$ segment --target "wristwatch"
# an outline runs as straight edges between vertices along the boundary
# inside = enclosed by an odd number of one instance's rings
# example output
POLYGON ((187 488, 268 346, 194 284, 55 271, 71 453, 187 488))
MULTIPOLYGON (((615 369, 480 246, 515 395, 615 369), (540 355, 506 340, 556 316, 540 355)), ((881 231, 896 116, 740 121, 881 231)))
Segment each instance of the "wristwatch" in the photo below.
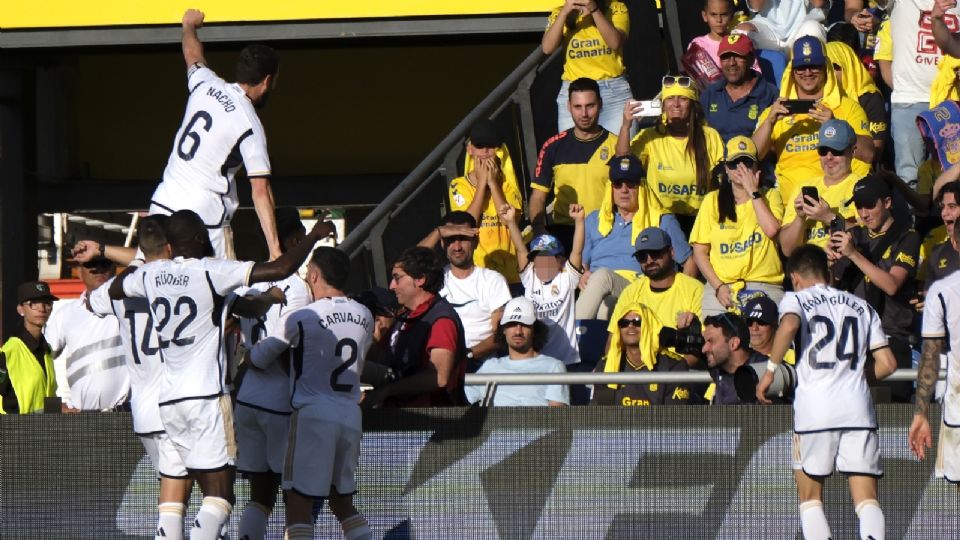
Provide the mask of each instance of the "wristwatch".
POLYGON ((758 199, 762 198, 762 195, 760 191, 754 191, 752 194, 752 199, 758 199))

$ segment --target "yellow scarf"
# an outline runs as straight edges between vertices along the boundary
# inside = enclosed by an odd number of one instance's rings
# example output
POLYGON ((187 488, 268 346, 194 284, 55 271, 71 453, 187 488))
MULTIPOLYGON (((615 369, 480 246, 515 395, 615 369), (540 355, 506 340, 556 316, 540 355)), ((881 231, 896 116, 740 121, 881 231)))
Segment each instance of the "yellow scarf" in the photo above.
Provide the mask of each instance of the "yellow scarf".
POLYGON ((957 78, 955 70, 960 67, 960 59, 945 54, 940 61, 937 74, 932 84, 930 95, 929 108, 932 109, 947 100, 960 100, 956 85, 957 78))
MULTIPOLYGON (((665 212, 660 204, 650 191, 645 182, 641 182, 638 191, 638 208, 632 219, 631 245, 635 245, 636 239, 645 228, 652 227, 659 227, 661 218, 665 212)), ((598 215, 598 231, 604 238, 612 232, 616 209, 613 201, 612 184, 608 179, 605 183, 605 196, 602 200, 598 215)))
MULTIPOLYGON (((504 178, 504 189, 507 185, 511 185, 515 189, 517 193, 521 193, 514 166, 507 146, 504 144, 497 149, 495 155, 500 160, 501 168, 504 178)), ((473 159, 468 151, 465 156, 464 169, 464 175, 473 169, 473 159)))
MULTIPOLYGON (((641 352, 641 359, 648 370, 652 371, 657 361, 657 354, 660 348, 659 341, 659 334, 663 326, 652 310, 645 305, 637 302, 632 302, 622 307, 618 305, 613 314, 613 320, 618 320, 628 313, 633 312, 637 313, 641 319, 639 348, 641 352)), ((604 373, 619 373, 623 359, 621 339, 619 331, 613 333, 610 338, 610 346, 606 356, 604 373)), ((609 384, 609 388, 616 389, 622 386, 617 384, 609 384)))
POLYGON ((867 70, 852 48, 842 42, 827 42, 826 47, 828 58, 835 64, 841 66, 842 78, 839 83, 846 95, 858 97, 868 93, 881 93, 867 70))
MULTIPOLYGON (((836 109, 840 104, 841 98, 845 95, 841 87, 837 82, 831 63, 831 58, 827 54, 827 63, 824 67, 826 77, 826 81, 823 90, 823 95, 821 102, 832 110, 836 109)), ((793 64, 793 59, 792 57, 784 71, 782 76, 780 88, 781 88, 780 96, 789 99, 799 99, 797 89, 794 81, 792 68, 793 64)))

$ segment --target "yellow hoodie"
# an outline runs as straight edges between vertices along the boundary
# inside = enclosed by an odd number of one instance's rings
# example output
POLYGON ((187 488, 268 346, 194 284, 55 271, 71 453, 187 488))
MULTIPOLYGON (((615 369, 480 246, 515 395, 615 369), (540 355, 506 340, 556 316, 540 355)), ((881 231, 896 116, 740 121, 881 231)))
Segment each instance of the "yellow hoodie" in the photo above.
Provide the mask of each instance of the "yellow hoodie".
MULTIPOLYGON (((641 358, 646 369, 652 371, 657 361, 657 355, 660 349, 659 340, 659 335, 663 325, 651 309, 645 305, 634 302, 622 306, 618 305, 611 320, 618 320, 628 313, 633 312, 637 313, 641 320, 639 345, 641 353, 641 358)), ((610 345, 606 356, 604 373, 620 373, 623 359, 623 349, 619 331, 611 334, 610 345)), ((617 384, 609 384, 609 388, 616 389, 622 386, 617 384)))

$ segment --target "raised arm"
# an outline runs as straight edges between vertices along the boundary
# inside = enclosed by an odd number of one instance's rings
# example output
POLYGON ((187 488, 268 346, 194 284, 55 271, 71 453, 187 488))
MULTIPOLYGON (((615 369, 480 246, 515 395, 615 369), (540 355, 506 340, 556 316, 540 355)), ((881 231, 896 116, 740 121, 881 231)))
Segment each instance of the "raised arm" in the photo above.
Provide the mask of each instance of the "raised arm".
POLYGON ((585 241, 585 212, 583 207, 578 204, 571 204, 569 208, 569 215, 574 221, 575 226, 570 255, 568 259, 569 263, 576 269, 581 270, 583 261, 582 257, 585 241))
POLYGON ((206 65, 202 43, 198 37, 197 30, 202 27, 204 18, 204 13, 195 9, 188 9, 184 14, 182 21, 182 51, 187 68, 197 63, 206 65))
POLYGON ((282 252, 280 245, 276 228, 275 217, 275 203, 269 177, 254 177, 250 179, 252 191, 252 198, 262 231, 267 242, 271 260, 278 258, 282 252))
POLYGON ((548 55, 551 54, 559 48, 562 42, 564 30, 567 19, 574 10, 578 10, 577 3, 581 0, 566 0, 560 10, 557 16, 542 37, 541 47, 544 53, 548 55))
POLYGON ((960 35, 952 33, 943 20, 946 12, 957 7, 957 0, 934 0, 931 13, 934 38, 938 46, 942 49, 943 53, 956 57, 960 56, 960 35))
POLYGON ((71 254, 75 260, 81 263, 87 262, 98 256, 102 256, 118 264, 127 266, 135 259, 137 249, 121 246, 112 246, 99 242, 91 240, 79 240, 71 250, 71 254))
POLYGON ((336 234, 336 229, 333 223, 323 217, 319 219, 303 241, 273 261, 255 263, 251 271, 250 283, 273 281, 279 281, 293 274, 300 267, 310 254, 313 247, 318 241, 336 234))
POLYGON ((501 205, 499 215, 502 223, 507 227, 510 238, 516 249, 518 269, 522 270, 526 267, 529 261, 529 251, 523 241, 522 234, 517 223, 517 210, 511 205, 507 203, 501 205))

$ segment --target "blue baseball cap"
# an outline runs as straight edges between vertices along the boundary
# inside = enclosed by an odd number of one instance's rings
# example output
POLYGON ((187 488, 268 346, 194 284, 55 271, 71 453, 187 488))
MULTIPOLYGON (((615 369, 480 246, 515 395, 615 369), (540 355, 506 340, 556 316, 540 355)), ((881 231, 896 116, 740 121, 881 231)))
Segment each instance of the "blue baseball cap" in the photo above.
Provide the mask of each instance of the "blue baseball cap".
POLYGON ((844 151, 852 146, 856 141, 856 135, 849 123, 845 121, 833 118, 829 120, 822 125, 818 133, 819 138, 818 147, 824 147, 832 149, 836 151, 844 151))
POLYGON ((649 227, 641 231, 637 238, 635 246, 635 253, 643 251, 659 251, 671 246, 672 242, 668 234, 658 227, 649 227))
POLYGON ((793 51, 792 68, 804 66, 823 66, 827 64, 824 44, 817 37, 809 36, 804 36, 799 38, 794 42, 793 51))
POLYGON ((564 254, 564 249, 562 243, 554 236, 548 234, 544 234, 534 238, 531 242, 529 249, 529 256, 534 257, 540 255, 559 256, 564 254))
POLYGON ((616 156, 608 162, 609 168, 609 178, 611 182, 624 181, 633 184, 639 184, 642 180, 644 175, 644 171, 642 163, 639 158, 632 154, 621 156, 616 156))

